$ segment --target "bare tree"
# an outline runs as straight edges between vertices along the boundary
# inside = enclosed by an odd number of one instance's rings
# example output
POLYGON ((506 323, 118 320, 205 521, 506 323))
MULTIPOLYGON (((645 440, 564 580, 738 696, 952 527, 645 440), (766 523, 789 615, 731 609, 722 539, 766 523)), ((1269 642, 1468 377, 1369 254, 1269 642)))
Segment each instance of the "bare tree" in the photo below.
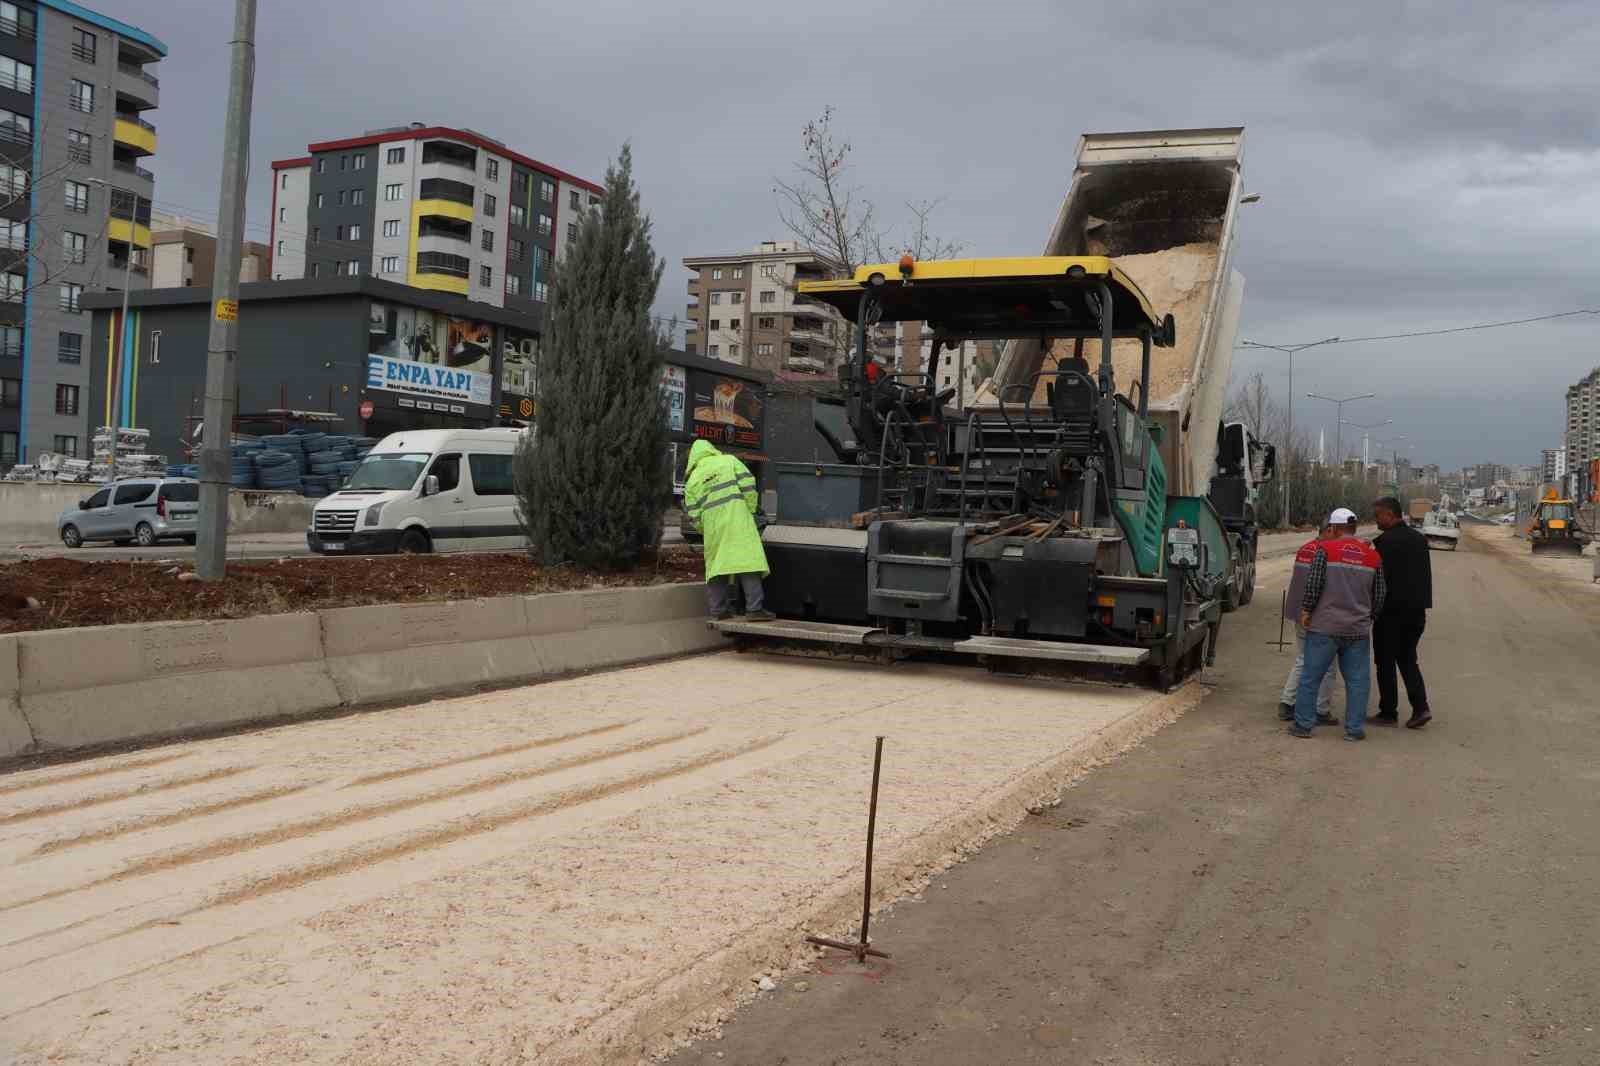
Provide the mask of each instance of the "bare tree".
POLYGON ((912 216, 909 239, 898 243, 892 237, 892 229, 874 234, 872 243, 875 258, 880 262, 889 262, 908 252, 917 261, 955 258, 965 251, 967 243, 941 237, 931 232, 929 220, 934 211, 944 202, 940 200, 907 201, 905 206, 912 216))

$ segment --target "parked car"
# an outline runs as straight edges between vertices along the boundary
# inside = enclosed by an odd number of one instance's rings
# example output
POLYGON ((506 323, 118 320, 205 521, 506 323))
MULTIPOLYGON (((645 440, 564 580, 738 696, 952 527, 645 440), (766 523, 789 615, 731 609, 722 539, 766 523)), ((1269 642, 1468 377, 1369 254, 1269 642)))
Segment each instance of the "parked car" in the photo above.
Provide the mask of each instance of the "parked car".
POLYGON ((77 548, 90 541, 111 541, 119 545, 138 544, 147 548, 164 539, 178 539, 194 545, 197 535, 199 504, 199 484, 195 479, 152 477, 129 479, 104 485, 75 508, 62 512, 58 518, 58 533, 66 547, 77 548))
POLYGON ((518 518, 512 463, 522 429, 496 428, 405 431, 389 435, 376 444, 340 489, 316 503, 307 537, 309 549, 322 554, 411 553, 484 548, 517 549, 527 544, 518 518))

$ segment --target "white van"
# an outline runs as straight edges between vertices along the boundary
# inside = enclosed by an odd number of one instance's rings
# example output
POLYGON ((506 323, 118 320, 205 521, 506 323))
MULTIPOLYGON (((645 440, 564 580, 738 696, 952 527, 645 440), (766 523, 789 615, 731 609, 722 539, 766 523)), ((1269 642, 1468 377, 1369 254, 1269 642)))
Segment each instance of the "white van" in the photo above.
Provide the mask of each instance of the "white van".
POLYGON ((527 542, 517 516, 517 500, 514 489, 513 460, 522 429, 477 429, 421 430, 391 434, 374 446, 342 488, 316 503, 307 537, 310 550, 324 554, 411 553, 473 549, 521 549, 527 542))

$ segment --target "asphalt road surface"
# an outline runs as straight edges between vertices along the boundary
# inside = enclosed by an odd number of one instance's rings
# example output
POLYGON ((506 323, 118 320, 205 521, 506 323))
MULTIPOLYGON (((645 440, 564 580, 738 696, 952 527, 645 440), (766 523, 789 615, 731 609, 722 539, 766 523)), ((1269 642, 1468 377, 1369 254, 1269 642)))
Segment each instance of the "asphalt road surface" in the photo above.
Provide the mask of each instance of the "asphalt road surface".
POLYGON ((1459 552, 1433 554, 1436 603, 1421 650, 1437 717, 1424 731, 1370 727, 1366 743, 1343 743, 1336 728, 1307 741, 1287 737, 1273 710, 1288 656, 1270 645, 1286 561, 1263 567, 1263 592, 1225 626, 1213 697, 1140 748, 1066 792, 1062 802, 970 861, 934 878, 921 901, 905 901, 873 925, 873 940, 894 959, 863 973, 852 961, 824 960, 816 972, 789 978, 726 1026, 721 1040, 702 1042, 673 1060, 681 1066, 1012 1063, 1157 1064, 1600 1063, 1600 748, 1596 602, 1552 581, 1521 557, 1492 551, 1469 536, 1459 552))

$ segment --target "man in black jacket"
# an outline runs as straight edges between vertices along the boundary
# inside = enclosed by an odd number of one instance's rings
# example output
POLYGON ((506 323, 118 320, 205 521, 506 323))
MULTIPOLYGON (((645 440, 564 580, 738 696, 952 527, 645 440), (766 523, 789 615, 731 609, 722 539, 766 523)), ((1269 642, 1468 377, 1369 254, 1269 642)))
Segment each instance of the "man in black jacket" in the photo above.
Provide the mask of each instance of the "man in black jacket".
POLYGON ((1413 730, 1423 727, 1432 719, 1423 678, 1418 664, 1417 647, 1426 626, 1426 612, 1432 607, 1430 554, 1425 537, 1405 522, 1398 499, 1383 496, 1374 503, 1375 520, 1382 531, 1373 544, 1382 559, 1387 587, 1387 598, 1374 627, 1373 638, 1379 696, 1378 714, 1371 721, 1378 726, 1398 725, 1397 667, 1404 684, 1412 713, 1405 725, 1413 730))

